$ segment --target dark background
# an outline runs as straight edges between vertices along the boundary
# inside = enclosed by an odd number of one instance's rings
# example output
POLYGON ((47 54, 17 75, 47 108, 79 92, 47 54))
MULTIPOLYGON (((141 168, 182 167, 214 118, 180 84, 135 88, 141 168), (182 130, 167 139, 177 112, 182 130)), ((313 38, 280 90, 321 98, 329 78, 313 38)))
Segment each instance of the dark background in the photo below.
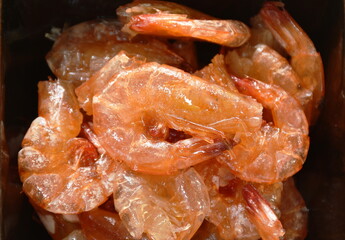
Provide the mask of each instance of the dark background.
MULTIPOLYGON (((102 17, 115 16, 115 8, 129 1, 102 0, 2 0, 1 17, 2 21, 0 78, 1 76, 0 90, 5 85, 5 89, 1 94, 0 111, 4 108, 4 115, 5 130, 10 164, 6 164, 6 156, 1 153, 1 178, 3 185, 2 190, 4 201, 0 215, 2 219, 2 239, 11 240, 31 238, 39 239, 49 239, 48 235, 39 222, 21 189, 20 183, 17 172, 17 153, 20 148, 20 142, 31 122, 37 116, 37 82, 46 79, 51 74, 45 62, 44 56, 52 46, 52 42, 44 37, 45 33, 49 32, 52 26, 59 27, 68 26, 86 20, 102 17)), ((308 239, 319 240, 336 240, 345 239, 345 91, 344 68, 344 4, 342 0, 329 1, 325 0, 289 0, 285 1, 286 8, 313 40, 324 61, 326 80, 326 92, 321 115, 317 125, 311 128, 311 147, 307 161, 303 169, 296 176, 298 187, 305 199, 310 212, 308 239)), ((232 18, 248 22, 249 18, 257 13, 263 1, 253 0, 219 0, 203 1, 183 0, 179 2, 220 18, 228 19, 232 18)), ((217 46, 199 42, 198 46, 202 65, 207 63, 218 50, 217 46)))

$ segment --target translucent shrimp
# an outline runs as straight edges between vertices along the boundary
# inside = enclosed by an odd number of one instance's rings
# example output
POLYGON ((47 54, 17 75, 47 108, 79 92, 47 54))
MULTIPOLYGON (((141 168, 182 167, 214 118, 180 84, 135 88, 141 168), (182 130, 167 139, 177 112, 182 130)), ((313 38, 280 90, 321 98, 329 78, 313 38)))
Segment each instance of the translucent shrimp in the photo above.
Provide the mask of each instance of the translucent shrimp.
MULTIPOLYGON (((109 239, 124 240, 133 240, 136 239, 132 237, 122 222, 117 212, 113 211, 108 211, 104 209, 100 208, 96 208, 90 211, 81 213, 79 215, 80 224, 86 239, 105 240, 109 239)), ((140 240, 148 240, 145 237, 140 240)), ((112 205, 114 204, 112 200, 112 205)))
POLYGON ((289 177, 300 170, 306 158, 309 146, 308 128, 308 124, 304 113, 297 101, 283 90, 277 86, 269 85, 254 79, 241 79, 233 77, 237 86, 242 93, 252 96, 266 108, 272 112, 273 123, 264 124, 259 131, 242 134, 238 134, 233 140, 238 143, 222 155, 218 157, 219 161, 227 165, 236 176, 244 180, 255 182, 268 183, 279 182, 289 177))
MULTIPOLYGON (((282 227, 278 219, 280 212, 278 208, 280 201, 280 197, 282 190, 282 183, 277 183, 272 185, 260 184, 255 184, 255 186, 251 186, 232 175, 226 167, 212 160, 195 166, 195 169, 199 172, 208 188, 211 204, 210 214, 206 218, 209 222, 215 225, 219 233, 220 239, 230 240, 235 239, 255 240, 261 238, 268 239, 264 229, 269 229, 272 235, 280 236, 282 231, 282 227), (249 216, 251 210, 255 210, 255 217, 249 216), (270 220, 259 218, 259 215, 269 217, 270 220), (258 203, 265 207, 256 208, 258 203)), ((215 231, 210 228, 209 231, 215 231)), ((219 235, 214 233, 214 236, 219 235)))
POLYGON ((133 16, 130 21, 125 27, 141 34, 146 34, 169 37, 188 37, 211 42, 230 47, 236 47, 240 46, 247 41, 250 35, 249 28, 242 22, 234 20, 206 20, 190 19, 184 15, 161 13, 149 14, 133 16))
POLYGON ((293 178, 288 178, 283 184, 282 200, 280 208, 281 212, 281 217, 280 219, 286 232, 283 239, 290 240, 305 239, 307 232, 308 214, 308 210, 303 199, 301 195, 295 186, 293 178))
POLYGON ((124 26, 123 31, 127 32, 133 35, 137 33, 144 34, 149 34, 158 36, 177 37, 188 37, 211 42, 231 47, 238 47, 248 40, 250 36, 249 28, 242 22, 234 20, 219 20, 189 9, 179 5, 175 8, 175 4, 169 3, 163 3, 157 4, 157 1, 149 2, 144 2, 144 4, 139 1, 119 9, 118 10, 118 15, 123 16, 123 22, 127 24, 124 26), (154 7, 158 4, 157 8, 154 7))
POLYGON ((129 71, 133 68, 141 65, 145 62, 135 58, 131 58, 123 51, 121 51, 111 59, 99 70, 91 76, 89 80, 85 82, 78 87, 75 90, 80 106, 85 110, 88 115, 93 115, 92 105, 93 101, 93 96, 102 91, 110 80, 115 76, 124 71, 129 71))
POLYGON ((215 18, 206 14, 196 10, 183 5, 172 2, 165 1, 149 0, 137 0, 125 5, 120 6, 116 11, 117 15, 122 23, 128 23, 133 16, 145 14, 154 14, 163 12, 164 13, 178 14, 187 15, 192 18, 203 19, 215 19, 215 18))
POLYGON ((269 84, 275 84, 283 88, 288 93, 294 97, 305 109, 311 100, 312 94, 313 93, 301 86, 300 78, 286 59, 277 52, 265 44, 258 44, 254 46, 251 43, 241 48, 229 51, 226 56, 226 61, 229 71, 233 74, 242 78, 249 76, 269 84))
POLYGON ((118 20, 111 19, 105 20, 95 20, 81 23, 71 27, 64 31, 55 42, 51 50, 46 57, 47 62, 50 68, 57 78, 72 81, 78 85, 84 81, 88 80, 92 74, 98 70, 109 60, 119 52, 123 50, 132 56, 143 56, 149 61, 163 63, 178 67, 182 66, 186 63, 183 58, 169 49, 167 45, 159 40, 147 37, 143 39, 139 38, 130 40, 128 34, 121 31, 122 25, 118 20))
POLYGON ((20 177, 23 183, 23 190, 35 204, 44 209, 54 213, 73 214, 90 210, 103 203, 112 192, 113 184, 114 172, 117 166, 117 162, 112 160, 105 154, 104 150, 94 147, 99 145, 96 138, 89 129, 84 131, 88 138, 77 137, 81 129, 82 115, 79 110, 79 106, 76 98, 73 92, 72 84, 61 81, 45 81, 39 83, 39 117, 34 120, 25 136, 22 144, 23 148, 19 153, 18 160, 20 177))
POLYGON ((316 50, 314 44, 303 30, 294 20, 283 7, 283 3, 273 2, 266 2, 260 11, 260 15, 262 19, 278 41, 284 48, 291 57, 290 63, 295 72, 297 73, 300 79, 301 86, 312 92, 312 99, 306 110, 306 115, 312 124, 315 123, 316 119, 319 114, 319 106, 324 94, 324 77, 322 60, 320 55, 316 50))
POLYGON ((209 199, 206 187, 197 172, 192 168, 171 176, 158 176, 142 174, 130 171, 124 168, 118 171, 115 178, 114 199, 115 207, 119 214, 124 224, 132 236, 136 239, 140 239, 145 232, 150 239, 161 240, 175 240, 190 239, 200 226, 209 210, 209 199))
POLYGON ((232 138, 235 133, 259 129, 262 123, 262 106, 251 98, 238 93, 234 93, 183 71, 169 66, 155 63, 148 63, 128 71, 123 72, 114 77, 101 92, 93 97, 93 113, 94 129, 102 145, 111 157, 124 162, 133 170, 152 174, 168 174, 193 165, 219 155, 229 147, 228 139, 232 138), (173 143, 165 140, 169 128, 190 134, 189 138, 173 143))
POLYGON ((285 233, 281 223, 278 218, 270 207, 269 203, 262 197, 252 185, 246 184, 242 190, 242 194, 247 204, 246 209, 249 217, 256 227, 260 235, 263 240, 279 240, 285 233))
POLYGON ((213 83, 215 83, 229 90, 229 91, 238 92, 238 91, 234 83, 231 79, 231 77, 228 73, 224 57, 225 56, 221 54, 217 54, 212 60, 210 64, 198 71, 193 74, 213 83))

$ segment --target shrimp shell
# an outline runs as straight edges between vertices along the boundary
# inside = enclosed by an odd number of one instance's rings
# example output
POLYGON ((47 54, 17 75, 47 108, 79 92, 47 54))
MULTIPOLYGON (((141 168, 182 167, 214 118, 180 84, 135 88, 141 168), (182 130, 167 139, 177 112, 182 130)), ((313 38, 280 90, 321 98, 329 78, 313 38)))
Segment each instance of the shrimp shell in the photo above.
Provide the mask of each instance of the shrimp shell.
POLYGON ((112 158, 125 162, 131 169, 152 174, 168 174, 219 155, 228 148, 227 137, 232 137, 236 132, 251 129, 259 129, 262 122, 262 107, 252 99, 237 93, 230 92, 219 86, 208 82, 175 68, 165 65, 160 65, 156 63, 148 63, 129 71, 123 72, 112 79, 104 89, 93 98, 93 111, 94 129, 102 145, 112 158), (147 130, 152 124, 166 129, 170 128, 187 133, 193 137, 173 143, 151 136, 147 130))
POLYGON ((97 149, 88 139, 77 137, 80 131, 82 118, 76 98, 73 92, 72 84, 61 81, 47 81, 39 83, 39 117, 34 120, 23 140, 22 147, 18 155, 18 160, 20 177, 23 182, 23 190, 31 199, 35 204, 44 209, 54 213, 73 214, 93 209, 105 201, 112 192, 113 173, 116 169, 117 163, 109 158, 104 152, 97 149))

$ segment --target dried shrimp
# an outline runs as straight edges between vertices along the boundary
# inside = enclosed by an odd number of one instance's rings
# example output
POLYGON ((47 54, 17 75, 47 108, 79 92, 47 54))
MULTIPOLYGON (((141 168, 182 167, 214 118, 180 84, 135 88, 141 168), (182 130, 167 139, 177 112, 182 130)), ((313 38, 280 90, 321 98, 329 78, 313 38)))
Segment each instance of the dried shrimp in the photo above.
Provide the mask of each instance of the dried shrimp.
POLYGON ((33 121, 24 138, 18 157, 18 164, 24 192, 29 198, 50 235, 55 239, 131 239, 154 240, 193 239, 218 240, 256 240, 301 239, 306 238, 307 208, 291 177, 302 168, 307 156, 309 145, 309 125, 316 121, 324 90, 322 61, 310 39, 283 7, 281 3, 265 2, 258 15, 251 19, 251 27, 237 20, 222 20, 176 3, 150 0, 139 0, 117 8, 117 19, 103 19, 84 22, 63 30, 56 38, 53 46, 45 59, 57 79, 39 82, 39 97, 38 117, 33 121), (223 45, 207 66, 198 67, 196 40, 223 45))

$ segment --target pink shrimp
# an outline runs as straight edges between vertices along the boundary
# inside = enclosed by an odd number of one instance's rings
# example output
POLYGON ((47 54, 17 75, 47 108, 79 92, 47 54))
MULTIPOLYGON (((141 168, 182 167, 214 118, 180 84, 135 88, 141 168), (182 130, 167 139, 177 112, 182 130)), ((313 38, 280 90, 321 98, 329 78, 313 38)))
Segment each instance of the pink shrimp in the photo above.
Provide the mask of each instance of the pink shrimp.
POLYGON ((246 134, 238 135, 238 140, 234 139, 237 144, 222 155, 218 157, 219 161, 227 165, 236 176, 247 181, 267 183, 272 183, 281 181, 289 177, 300 170, 306 158, 309 146, 308 128, 308 124, 304 113, 297 101, 280 88, 273 85, 269 85, 254 79, 241 79, 233 77, 237 86, 242 93, 252 96, 264 105, 263 106, 271 111, 273 119, 273 125, 270 123, 264 124, 259 131, 251 132, 246 132, 246 134))
MULTIPOLYGON (((113 239, 120 240, 134 240, 134 239, 127 230, 121 220, 117 212, 113 211, 108 211, 104 209, 100 208, 96 208, 90 211, 81 213, 78 215, 79 217, 81 228, 86 238, 86 239, 101 240, 113 239)), ((114 204, 112 200, 111 202, 112 206, 114 204)), ((148 238, 140 238, 143 240, 148 238)))
POLYGON ((99 146, 97 139, 91 131, 92 130, 86 128, 84 132, 88 135, 88 139, 77 137, 81 129, 82 115, 79 110, 79 106, 76 98, 73 92, 72 84, 61 81, 46 81, 39 83, 39 117, 34 120, 23 140, 22 149, 19 153, 18 160, 20 177, 23 182, 23 190, 35 204, 44 209, 54 213, 73 214, 85 211, 90 210, 104 202, 112 192, 114 173, 118 164, 116 161, 111 160, 99 146))
POLYGON ((265 229, 270 229, 272 237, 275 235, 280 236, 283 229, 278 219, 280 212, 278 208, 280 201, 280 197, 282 190, 282 184, 278 183, 270 185, 262 184, 255 184, 251 186, 232 175, 226 167, 212 160, 195 166, 195 168, 201 176, 208 188, 211 204, 211 209, 210 214, 206 216, 207 221, 215 225, 221 238, 226 240, 241 239, 255 240, 260 238, 269 239, 265 229), (255 217, 252 217, 251 210, 255 211, 255 217), (269 220, 258 217, 260 216, 267 216, 269 220))
POLYGON ((320 55, 316 50, 314 45, 308 36, 283 7, 283 3, 273 2, 266 2, 260 12, 260 15, 266 25, 271 31, 275 37, 291 57, 290 63, 295 72, 297 73, 300 78, 301 86, 308 90, 312 93, 312 98, 305 110, 307 117, 313 125, 314 124, 319 114, 319 106, 324 94, 324 77, 322 60, 320 55))
POLYGON ((215 84, 210 83, 176 68, 155 63, 148 63, 128 71, 123 72, 114 77, 101 92, 93 97, 93 113, 94 129, 102 145, 112 158, 125 162, 131 169, 152 174, 168 174, 193 165, 219 155, 229 147, 227 138, 231 139, 236 133, 260 128, 262 121, 262 106, 251 98, 238 93, 231 92, 215 84), (169 129, 183 131, 192 137, 173 143, 165 140, 166 134, 169 129))
POLYGON ((233 92, 238 92, 238 91, 227 70, 224 55, 220 54, 217 54, 212 60, 210 64, 209 65, 194 73, 194 75, 198 76, 204 79, 217 84, 233 92))
POLYGON ((230 51, 226 54, 226 60, 229 71, 233 74, 242 78, 248 76, 259 80, 269 84, 274 84, 280 86, 288 93, 294 97, 305 108, 310 103, 312 94, 313 93, 301 86, 300 79, 287 60, 277 52, 268 46, 264 44, 251 45, 251 40, 250 43, 241 48, 230 51))
POLYGON ((270 207, 269 203, 262 197, 252 185, 248 184, 242 188, 242 194, 247 204, 246 208, 248 216, 255 225, 260 235, 263 240, 279 240, 285 233, 281 223, 276 215, 270 207))
POLYGON ((128 34, 121 32, 122 24, 116 20, 112 19, 106 20, 97 20, 80 23, 65 30, 56 40, 51 50, 46 57, 48 65, 57 78, 64 80, 74 81, 77 86, 84 81, 88 80, 92 74, 98 70, 109 60, 120 51, 125 51, 132 56, 139 56, 144 57, 148 61, 163 63, 178 67, 182 66, 186 64, 185 60, 180 56, 169 49, 168 45, 154 38, 139 38, 130 40, 128 34))
POLYGON ((116 172, 114 195, 114 199, 115 207, 126 228, 135 239, 140 239, 145 232, 150 239, 163 240, 175 240, 190 239, 201 225, 206 215, 209 211, 209 199, 206 187, 202 180, 196 171, 192 168, 182 171, 175 175, 167 176, 157 176, 138 173, 123 168, 116 172))
POLYGON ((234 20, 220 20, 200 13, 196 11, 192 11, 185 7, 180 5, 176 9, 173 3, 158 3, 155 1, 150 1, 142 3, 139 1, 119 9, 118 14, 125 17, 122 18, 125 24, 123 31, 127 32, 133 35, 137 33, 144 34, 150 34, 158 36, 177 37, 185 37, 198 39, 215 43, 231 47, 236 47, 241 45, 248 40, 250 33, 249 28, 242 22, 234 20), (158 4, 157 8, 154 7, 158 4))

